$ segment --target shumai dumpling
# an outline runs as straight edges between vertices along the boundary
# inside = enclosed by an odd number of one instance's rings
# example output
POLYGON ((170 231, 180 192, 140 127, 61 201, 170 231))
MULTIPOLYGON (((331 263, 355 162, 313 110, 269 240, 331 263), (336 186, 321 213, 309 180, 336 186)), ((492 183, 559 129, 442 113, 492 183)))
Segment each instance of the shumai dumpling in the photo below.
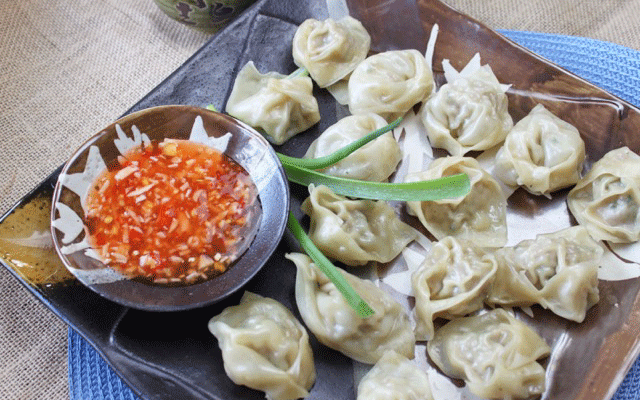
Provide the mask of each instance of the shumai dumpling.
POLYGON ((505 86, 500 84, 489 65, 480 66, 478 58, 477 65, 472 62, 459 73, 453 75, 422 107, 420 113, 421 119, 426 128, 428 137, 433 148, 444 148, 452 155, 461 156, 471 151, 486 150, 502 142, 513 126, 513 121, 508 112, 508 103, 505 86))
POLYGON ((231 93, 226 106, 227 113, 232 116, 263 132, 268 140, 275 144, 281 144, 297 134, 308 129, 319 121, 320 117, 318 104, 312 93, 313 85, 310 78, 302 76, 288 78, 276 72, 261 74, 251 60, 240 71, 237 76, 231 93))
POLYGON ((275 300, 246 291, 239 305, 228 307, 209 321, 208 328, 217 339, 222 353, 225 372, 236 385, 243 385, 265 392, 268 400, 291 400, 307 397, 316 377, 313 355, 306 330, 287 308, 275 300))
POLYGON ((497 262, 494 256, 469 242, 459 241, 452 237, 446 237, 433 245, 431 250, 421 265, 412 273, 412 286, 415 303, 414 313, 416 322, 416 340, 428 340, 432 338, 434 331, 433 320, 438 317, 452 319, 463 316, 483 308, 485 299, 489 292, 494 281, 497 269, 497 262))
POLYGON ((358 386, 357 395, 357 400, 433 400, 428 375, 415 364, 405 357, 391 350, 386 352, 370 371, 362 378, 358 386))
MULTIPOLYGON (((402 153, 391 132, 388 132, 358 149, 339 162, 323 170, 322 172, 334 176, 345 178, 381 182, 386 181, 395 171, 398 164, 402 158, 402 153)), ((375 114, 366 114, 347 116, 328 128, 315 140, 311 144, 304 157, 309 158, 319 158, 330 154, 378 129, 382 128, 388 124, 383 118, 375 114)))
POLYGON ((301 24, 294 35, 292 51, 295 64, 306 69, 314 81, 322 88, 329 86, 343 79, 354 70, 359 63, 365 59, 369 50, 371 39, 363 25, 357 20, 347 15, 339 20, 327 19, 323 21, 308 19, 301 24))
POLYGON ((456 319, 449 322, 437 330, 432 340, 427 343, 428 355, 444 374, 452 378, 463 379, 471 392, 480 398, 493 399, 507 399, 516 398, 523 399, 542 394, 545 389, 545 370, 536 360, 550 355, 550 348, 540 336, 526 325, 502 309, 496 309, 481 315, 456 319))
POLYGON ((439 240, 447 236, 452 236, 458 239, 469 241, 480 247, 500 247, 505 245, 507 241, 506 212, 507 201, 497 181, 480 167, 479 163, 474 158, 457 156, 437 158, 430 164, 427 170, 406 175, 405 181, 411 182, 434 179, 466 172, 470 180, 471 188, 467 195, 459 198, 417 202, 407 202, 409 213, 417 216, 423 225, 439 240))
POLYGON ((626 146, 609 152, 593 165, 591 169, 568 194, 568 205, 572 214, 580 224, 586 227, 593 238, 600 240, 604 240, 616 243, 626 243, 635 242, 640 239, 640 157, 626 146))
POLYGON ((587 310, 599 301, 598 280, 598 268, 604 251, 599 243, 592 239, 584 227, 576 226, 550 234, 539 235, 533 240, 526 240, 513 247, 509 247, 498 250, 496 254, 499 264, 495 282, 487 302, 492 305, 527 306, 538 304, 564 318, 578 322, 583 322, 587 310))
POLYGON ((415 49, 389 51, 372 55, 359 64, 353 72, 348 82, 349 109, 352 114, 375 113, 383 117, 389 122, 403 115, 416 104, 426 99, 431 93, 434 83, 432 72, 423 54, 415 49))
POLYGON ((497 153, 495 171, 499 179, 509 186, 522 186, 528 191, 536 195, 547 195, 552 192, 575 184, 579 180, 583 162, 585 158, 585 145, 577 129, 572 125, 555 116, 542 105, 538 104, 528 115, 516 124, 506 137, 504 145, 497 153))
POLYGON ((368 364, 375 364, 387 350, 393 350, 408 358, 414 358, 415 338, 406 310, 388 294, 368 280, 361 279, 342 270, 338 270, 358 294, 374 310, 374 314, 362 319, 346 301, 341 293, 325 274, 319 270, 307 255, 293 252, 284 256, 295 263, 297 268, 295 296, 298 309, 305 324, 321 343, 357 361, 368 364))
POLYGON ((363 265, 370 261, 385 263, 390 262, 418 235, 414 229, 400 220, 393 208, 383 201, 361 200, 351 200, 335 194, 326 186, 310 187, 310 197, 305 200, 301 207, 302 211, 311 217, 309 236, 313 243, 328 257, 351 266, 363 265))

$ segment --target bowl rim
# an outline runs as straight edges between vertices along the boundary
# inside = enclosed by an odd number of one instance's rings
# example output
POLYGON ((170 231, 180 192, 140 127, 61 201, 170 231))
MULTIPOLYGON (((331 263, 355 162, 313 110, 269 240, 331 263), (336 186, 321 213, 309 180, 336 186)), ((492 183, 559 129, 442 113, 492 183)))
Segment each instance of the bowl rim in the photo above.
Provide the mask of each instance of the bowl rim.
MULTIPOLYGON (((286 228, 290 206, 290 188, 284 169, 273 147, 258 131, 246 124, 226 114, 195 106, 175 104, 150 107, 123 116, 93 135, 74 151, 64 164, 56 181, 53 193, 50 217, 54 249, 64 265, 82 284, 106 299, 127 307, 145 311, 180 311, 203 307, 224 300, 244 287, 265 265, 275 251, 283 236, 286 228), (259 229, 249 248, 235 261, 230 269, 224 273, 199 283, 181 286, 167 286, 151 285, 127 279, 106 283, 92 283, 79 276, 68 257, 62 250, 59 238, 61 234, 54 222, 59 217, 58 206, 62 190, 70 190, 64 187, 63 182, 78 159, 83 157, 96 142, 105 137, 117 137, 115 129, 116 125, 127 123, 133 126, 138 118, 155 113, 160 113, 167 110, 191 113, 204 119, 212 117, 224 123, 224 128, 234 126, 238 129, 231 135, 248 137, 250 141, 259 143, 265 150, 264 154, 269 157, 270 167, 275 167, 273 174, 263 188, 257 188, 262 210, 259 229), (161 298, 161 303, 141 303, 119 293, 128 293, 132 291, 157 300, 161 298), (257 259, 243 273, 229 273, 249 254, 257 259), (183 301, 176 304, 167 301, 168 298, 189 299, 201 299, 194 301, 183 301), (221 283, 226 290, 213 294, 212 286, 221 283), (251 250, 255 243, 261 243, 260 252, 256 255, 251 250), (271 201, 277 196, 278 202, 271 201), (268 222, 270 229, 265 229, 268 222)), ((83 222, 83 231, 86 236, 86 229, 83 222)), ((131 134, 127 132, 126 137, 131 138, 131 134)), ((85 216, 79 216, 83 221, 85 216)))

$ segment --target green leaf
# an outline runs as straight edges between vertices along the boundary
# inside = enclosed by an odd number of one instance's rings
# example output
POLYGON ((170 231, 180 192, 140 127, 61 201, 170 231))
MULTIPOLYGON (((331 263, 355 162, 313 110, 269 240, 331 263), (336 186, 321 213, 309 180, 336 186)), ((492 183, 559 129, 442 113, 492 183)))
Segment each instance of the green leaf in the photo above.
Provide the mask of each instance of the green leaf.
POLYGON ((291 165, 295 165, 299 167, 315 170, 322 169, 337 163, 361 147, 373 140, 397 127, 403 119, 400 117, 390 124, 376 130, 353 142, 326 156, 312 159, 307 159, 292 157, 281 154, 277 154, 280 159, 283 163, 286 162, 291 165))
POLYGON ((287 226, 304 250, 314 263, 334 284, 344 297, 347 302, 356 312, 362 318, 367 318, 375 313, 373 309, 363 300, 348 282, 342 274, 313 243, 304 231, 291 211, 289 215, 287 226))
POLYGON ((460 197, 470 193, 470 182, 467 174, 459 174, 426 181, 399 183, 383 183, 341 178, 335 177, 295 165, 282 160, 283 166, 289 181, 307 186, 311 184, 328 186, 335 194, 356 198, 392 201, 428 201, 460 197))

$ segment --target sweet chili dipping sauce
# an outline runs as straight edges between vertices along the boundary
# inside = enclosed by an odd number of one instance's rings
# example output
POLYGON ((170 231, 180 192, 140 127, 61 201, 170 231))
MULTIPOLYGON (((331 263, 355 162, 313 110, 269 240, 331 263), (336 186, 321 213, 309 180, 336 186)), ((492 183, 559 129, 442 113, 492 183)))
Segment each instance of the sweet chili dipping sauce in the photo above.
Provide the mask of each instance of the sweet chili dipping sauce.
POLYGON ((179 285, 195 283, 225 272, 229 266, 248 246, 253 237, 249 233, 259 217, 259 205, 256 188, 245 170, 227 156, 208 146, 183 140, 166 140, 132 150, 119 159, 119 167, 103 172, 91 187, 87 200, 87 216, 91 245, 99 254, 104 262, 124 274, 148 283, 164 285, 179 285))

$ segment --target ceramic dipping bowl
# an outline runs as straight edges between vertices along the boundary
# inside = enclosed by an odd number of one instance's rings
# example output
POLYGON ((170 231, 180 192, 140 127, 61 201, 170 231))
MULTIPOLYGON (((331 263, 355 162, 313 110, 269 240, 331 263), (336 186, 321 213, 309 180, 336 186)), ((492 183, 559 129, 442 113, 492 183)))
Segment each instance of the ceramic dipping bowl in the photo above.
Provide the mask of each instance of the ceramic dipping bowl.
MULTIPOLYGON (((289 187, 283 168, 270 144, 255 130, 227 115, 192 106, 172 105, 145 109, 126 116, 113 123, 91 138, 75 152, 64 166, 56 185, 52 202, 51 227, 56 251, 67 268, 82 283, 105 298, 128 307, 151 311, 176 311, 200 307, 220 301, 240 289, 263 267, 279 243, 287 223, 289 204, 289 187), (246 243, 229 264, 225 272, 213 274, 191 282, 160 284, 125 273, 113 267, 113 260, 105 260, 104 252, 99 253, 92 238, 91 218, 87 214, 87 199, 91 190, 96 190, 96 179, 108 170, 117 172, 126 158, 122 155, 145 146, 157 146, 165 140, 183 140, 215 148, 241 166, 248 174, 255 186, 253 207, 247 219, 248 233, 244 234, 246 243)), ((219 256, 208 254, 206 260, 219 260, 219 256)), ((144 200, 145 194, 133 194, 144 200)))

